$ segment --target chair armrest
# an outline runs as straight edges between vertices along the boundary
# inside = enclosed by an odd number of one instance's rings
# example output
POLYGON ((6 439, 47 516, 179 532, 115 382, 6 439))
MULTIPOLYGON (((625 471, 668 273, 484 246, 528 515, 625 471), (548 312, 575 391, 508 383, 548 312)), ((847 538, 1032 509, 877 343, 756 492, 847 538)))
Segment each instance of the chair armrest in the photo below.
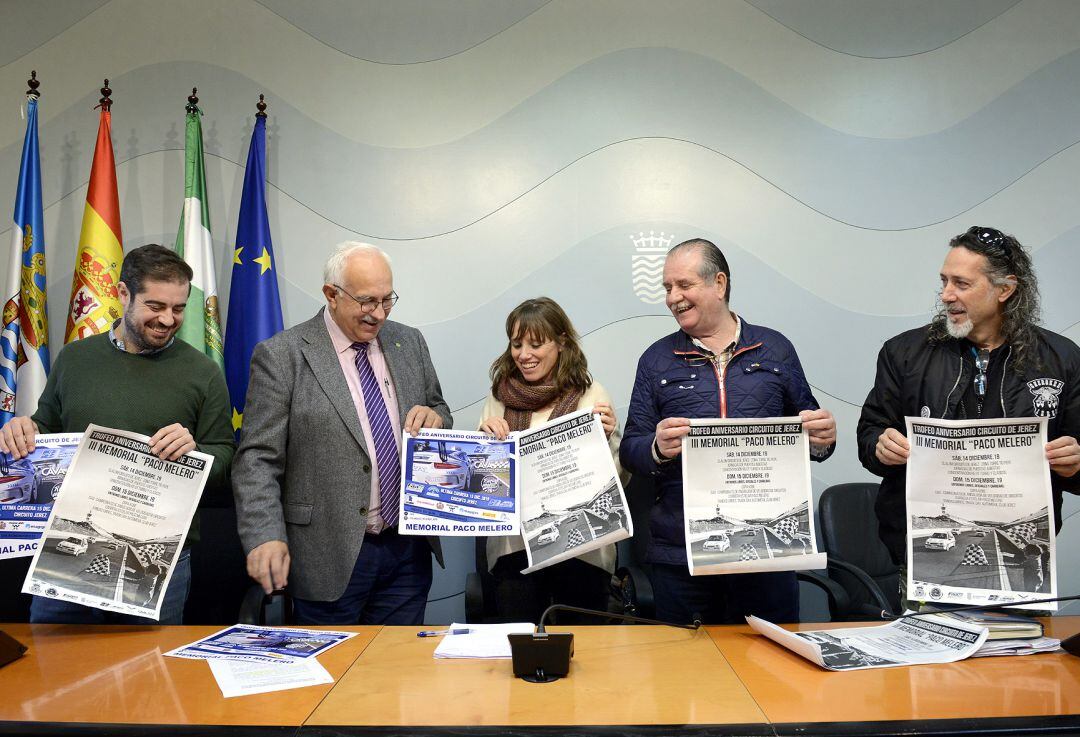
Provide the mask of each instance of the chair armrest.
POLYGON ((874 615, 879 616, 881 611, 893 613, 887 598, 873 579, 862 569, 830 554, 828 560, 828 566, 830 570, 836 569, 844 571, 854 577, 867 591, 873 600, 873 607, 879 607, 880 611, 876 610, 871 611, 874 615))
POLYGON ((268 626, 281 626, 291 623, 292 619, 291 599, 287 593, 279 591, 267 596, 261 586, 253 583, 247 590, 242 601, 238 618, 238 623, 268 626))
POLYGON ((481 577, 479 573, 473 572, 467 574, 465 584, 465 623, 484 623, 484 598, 481 577))
POLYGON ((621 600, 623 613, 652 618, 655 612, 653 590, 650 581, 644 570, 635 565, 621 566, 614 572, 614 577, 619 583, 619 590, 616 596, 621 600))
POLYGON ((264 624, 264 601, 266 597, 265 593, 261 586, 254 584, 248 587, 242 600, 238 616, 238 624, 259 625, 264 624))
POLYGON ((804 570, 796 572, 797 579, 814 585, 823 590, 828 599, 830 613, 834 620, 840 619, 851 608, 851 600, 846 590, 834 580, 813 571, 804 570))

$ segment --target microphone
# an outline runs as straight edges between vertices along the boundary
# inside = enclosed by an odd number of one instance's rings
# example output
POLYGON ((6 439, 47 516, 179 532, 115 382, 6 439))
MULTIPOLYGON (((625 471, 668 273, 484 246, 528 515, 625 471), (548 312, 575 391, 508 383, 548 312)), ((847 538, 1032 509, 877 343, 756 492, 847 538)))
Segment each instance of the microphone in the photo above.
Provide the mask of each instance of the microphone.
MULTIPOLYGON (((1019 604, 1030 605, 1044 604, 1076 600, 1080 600, 1080 595, 1070 595, 1070 596, 1010 603, 1006 604, 980 605, 969 605, 954 607, 950 607, 937 611, 930 611, 913 613, 901 615, 895 615, 883 610, 880 617, 885 620, 897 620, 943 613, 959 611, 993 610, 1008 607, 1014 607, 1019 604)), ((1072 655, 1080 657, 1080 632, 1061 640, 1061 648, 1072 655)))
POLYGON ((680 624, 617 613, 607 612, 554 603, 544 610, 534 633, 507 635, 511 646, 513 671, 515 676, 532 683, 549 683, 567 675, 574 650, 572 633, 547 633, 544 623, 549 614, 556 611, 567 611, 603 618, 611 618, 631 622, 668 626, 693 630, 699 629, 702 624, 700 616, 694 614, 694 622, 690 624, 680 624))

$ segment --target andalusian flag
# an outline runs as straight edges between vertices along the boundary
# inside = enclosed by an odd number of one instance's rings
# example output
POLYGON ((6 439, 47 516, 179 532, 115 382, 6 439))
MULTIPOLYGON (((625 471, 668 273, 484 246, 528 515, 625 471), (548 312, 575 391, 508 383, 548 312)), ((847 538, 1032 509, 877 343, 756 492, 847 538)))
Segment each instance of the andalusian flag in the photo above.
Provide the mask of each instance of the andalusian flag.
POLYGON ((46 268, 37 119, 38 86, 35 78, 27 95, 27 123, 15 204, 12 242, 6 288, 7 297, 3 309, 3 324, 0 338, 0 426, 16 415, 33 415, 49 371, 48 328, 46 297, 46 268))
POLYGON ((225 372, 232 404, 232 423, 235 432, 239 433, 245 406, 251 356, 256 344, 283 330, 283 321, 265 199, 265 112, 257 115, 250 144, 236 234, 225 345, 225 372))
POLYGON ((122 314, 117 288, 123 255, 119 205, 115 167, 111 136, 111 120, 110 103, 106 100, 102 105, 97 139, 84 212, 72 286, 68 318, 65 334, 65 343, 108 331, 110 327, 122 314))
POLYGON ((200 117, 202 111, 192 102, 187 109, 185 160, 185 198, 175 250, 191 267, 194 273, 184 321, 179 331, 180 338, 206 354, 223 368, 222 339, 219 317, 217 292, 206 190, 200 117))

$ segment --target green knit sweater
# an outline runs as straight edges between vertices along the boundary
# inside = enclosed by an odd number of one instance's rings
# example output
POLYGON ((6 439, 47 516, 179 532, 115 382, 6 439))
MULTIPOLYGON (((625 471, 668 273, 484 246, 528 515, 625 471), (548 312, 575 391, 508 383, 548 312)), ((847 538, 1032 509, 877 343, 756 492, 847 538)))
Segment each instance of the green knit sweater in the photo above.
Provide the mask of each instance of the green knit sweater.
MULTIPOLYGON (((229 493, 229 468, 236 448, 230 420, 230 402, 222 371, 206 356, 179 340, 160 353, 149 355, 131 354, 117 349, 105 334, 86 338, 67 345, 58 355, 32 418, 41 433, 83 432, 90 423, 150 435, 169 424, 179 423, 191 431, 199 450, 212 456, 214 461, 204 494, 229 493)), ((188 535, 188 545, 198 540, 198 519, 197 514, 188 535)))

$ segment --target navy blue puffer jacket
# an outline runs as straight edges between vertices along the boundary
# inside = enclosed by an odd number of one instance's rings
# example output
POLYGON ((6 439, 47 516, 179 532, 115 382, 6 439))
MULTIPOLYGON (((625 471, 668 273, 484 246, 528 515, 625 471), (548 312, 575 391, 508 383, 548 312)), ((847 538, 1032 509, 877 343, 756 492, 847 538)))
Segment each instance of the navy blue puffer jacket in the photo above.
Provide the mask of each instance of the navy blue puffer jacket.
MULTIPOLYGON (((621 464, 634 473, 656 476, 659 496, 650 513, 651 539, 647 556, 650 562, 686 565, 681 464, 679 460, 657 465, 651 451, 657 423, 667 417, 704 418, 744 418, 794 416, 803 410, 814 410, 819 408, 805 377, 794 346, 779 332, 742 321, 739 341, 732 358, 723 371, 681 330, 663 338, 649 347, 640 358, 620 451, 621 464)), ((821 461, 832 453, 828 453, 810 458, 821 461)))

